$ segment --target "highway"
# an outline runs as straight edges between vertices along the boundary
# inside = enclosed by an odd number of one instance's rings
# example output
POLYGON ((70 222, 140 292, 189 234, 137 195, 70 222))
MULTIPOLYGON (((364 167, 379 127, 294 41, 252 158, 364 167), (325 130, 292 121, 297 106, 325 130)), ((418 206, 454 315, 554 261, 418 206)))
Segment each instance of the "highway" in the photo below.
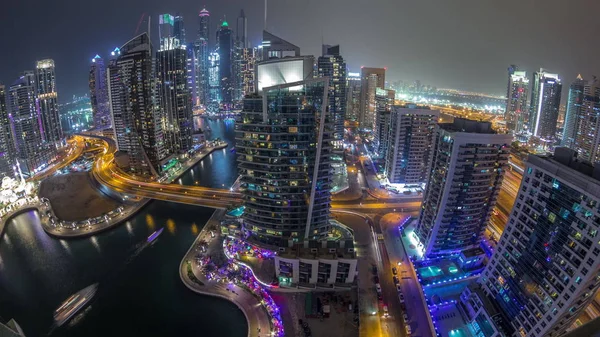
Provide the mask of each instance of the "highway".
POLYGON ((59 162, 39 172, 32 177, 28 179, 28 181, 35 180, 40 181, 46 178, 55 174, 59 170, 69 165, 75 160, 83 153, 85 146, 84 138, 79 136, 75 136, 68 141, 68 149, 64 158, 61 158, 59 162))

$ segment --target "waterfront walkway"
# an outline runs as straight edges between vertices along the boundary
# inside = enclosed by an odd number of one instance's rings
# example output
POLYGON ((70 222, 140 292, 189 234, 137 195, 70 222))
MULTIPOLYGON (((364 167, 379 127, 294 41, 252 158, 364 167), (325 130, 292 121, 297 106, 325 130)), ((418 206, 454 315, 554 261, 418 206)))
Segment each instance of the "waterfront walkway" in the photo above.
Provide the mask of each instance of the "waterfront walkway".
POLYGON ((197 251, 200 242, 208 242, 207 255, 217 259, 227 259, 224 255, 220 237, 220 219, 224 216, 225 210, 216 210, 213 214, 200 233, 182 260, 180 266, 180 277, 184 284, 191 290, 200 294, 218 297, 228 300, 236 304, 246 317, 248 324, 248 337, 261 337, 271 336, 271 319, 266 310, 256 297, 248 291, 234 284, 221 283, 214 280, 209 280, 203 275, 196 258, 197 251), (211 230, 216 236, 212 237, 211 230))

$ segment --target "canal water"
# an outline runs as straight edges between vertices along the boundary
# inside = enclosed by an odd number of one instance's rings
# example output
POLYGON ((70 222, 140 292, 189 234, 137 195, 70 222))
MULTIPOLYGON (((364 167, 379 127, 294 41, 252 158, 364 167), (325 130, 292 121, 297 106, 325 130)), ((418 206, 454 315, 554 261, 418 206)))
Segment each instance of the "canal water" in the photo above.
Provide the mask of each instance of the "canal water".
MULTIPOLYGON (((114 229, 88 238, 69 240, 60 240, 49 237, 41 228, 39 219, 33 211, 17 217, 8 226, 0 244, 0 319, 15 318, 28 336, 87 336, 91 337, 120 336, 247 336, 247 326, 243 313, 232 303, 219 299, 193 293, 182 284, 178 271, 180 261, 212 213, 212 209, 154 201, 127 222, 114 229), (70 295, 94 283, 99 283, 99 290, 89 307, 69 324, 52 330, 53 310, 70 295), (153 245, 142 249, 137 249, 151 233, 163 227, 164 231, 153 245)), ((179 183, 213 187, 230 187, 236 179, 235 153, 228 148, 214 153, 184 175, 179 183)), ((197 120, 196 124, 204 128, 209 125, 211 138, 218 137, 234 143, 233 122, 197 120)))

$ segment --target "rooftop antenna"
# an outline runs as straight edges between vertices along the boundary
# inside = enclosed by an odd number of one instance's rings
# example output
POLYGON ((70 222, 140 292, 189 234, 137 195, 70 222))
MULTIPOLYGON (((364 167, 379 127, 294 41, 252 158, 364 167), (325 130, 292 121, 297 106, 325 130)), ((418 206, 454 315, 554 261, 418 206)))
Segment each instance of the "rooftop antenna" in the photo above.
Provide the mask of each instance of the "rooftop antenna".
POLYGON ((264 11, 264 30, 267 30, 267 4, 268 0, 265 0, 264 11))

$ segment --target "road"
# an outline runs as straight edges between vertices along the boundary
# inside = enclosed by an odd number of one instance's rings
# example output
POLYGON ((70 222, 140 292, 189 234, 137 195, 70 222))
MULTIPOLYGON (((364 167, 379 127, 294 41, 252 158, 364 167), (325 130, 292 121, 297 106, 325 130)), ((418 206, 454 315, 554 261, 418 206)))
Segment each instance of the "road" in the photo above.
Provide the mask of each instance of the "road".
POLYGON ((83 153, 85 146, 85 142, 83 137, 75 136, 68 141, 68 150, 66 150, 66 155, 58 162, 42 171, 38 172, 36 175, 26 180, 35 180, 40 181, 46 178, 55 174, 59 170, 69 165, 75 160, 83 153))

